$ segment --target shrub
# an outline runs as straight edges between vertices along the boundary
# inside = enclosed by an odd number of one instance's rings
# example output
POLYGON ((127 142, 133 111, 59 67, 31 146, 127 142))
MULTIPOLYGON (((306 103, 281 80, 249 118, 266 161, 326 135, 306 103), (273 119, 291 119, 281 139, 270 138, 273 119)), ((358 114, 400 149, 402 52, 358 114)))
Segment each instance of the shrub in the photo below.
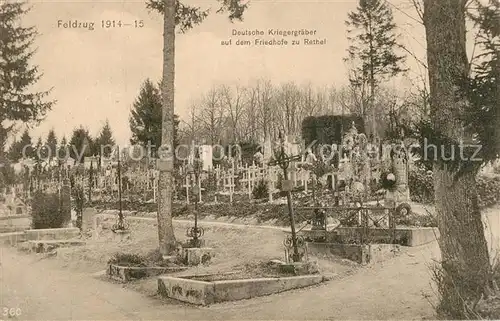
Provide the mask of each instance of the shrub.
POLYGON ((45 193, 39 191, 34 194, 32 201, 32 229, 57 228, 63 227, 71 220, 71 213, 63 210, 63 203, 61 197, 55 193, 45 193))
MULTIPOLYGON (((434 192, 433 177, 421 166, 410 171, 409 176, 410 195, 412 200, 421 203, 432 203, 434 200, 434 192)), ((495 177, 479 176, 477 178, 477 189, 479 205, 482 208, 490 207, 496 205, 500 199, 500 177, 496 176, 495 177)))
POLYGON ((108 260, 108 264, 113 264, 122 266, 135 267, 143 267, 147 266, 146 262, 148 261, 142 256, 137 254, 123 253, 116 253, 108 260))
POLYGON ((263 179, 262 178, 254 188, 252 192, 253 198, 256 199, 263 199, 267 197, 268 195, 269 190, 267 181, 263 179))
POLYGON ((413 201, 421 203, 430 203, 434 202, 434 192, 433 177, 429 174, 424 166, 417 166, 409 171, 408 180, 410 192, 410 197, 413 201))

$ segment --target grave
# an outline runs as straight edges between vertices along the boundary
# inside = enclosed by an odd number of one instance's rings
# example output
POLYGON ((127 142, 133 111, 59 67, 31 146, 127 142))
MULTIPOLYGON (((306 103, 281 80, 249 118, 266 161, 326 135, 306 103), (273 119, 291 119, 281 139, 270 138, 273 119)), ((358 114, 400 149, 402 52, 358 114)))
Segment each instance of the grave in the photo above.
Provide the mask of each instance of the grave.
POLYGON ((25 231, 27 240, 29 241, 34 240, 67 240, 75 238, 80 236, 80 230, 77 228, 54 228, 52 229, 33 229, 25 231))
POLYGON ((353 244, 335 243, 313 242, 308 242, 307 245, 311 255, 314 255, 319 257, 332 255, 344 258, 363 265, 374 263, 382 262, 398 255, 400 251, 399 245, 389 244, 353 244))
POLYGON ((30 252, 41 253, 46 253, 51 252, 60 247, 82 246, 86 244, 86 242, 81 240, 68 239, 66 240, 29 240, 20 244, 19 249, 30 252))
POLYGON ((0 233, 0 244, 9 245, 13 246, 14 245, 18 243, 25 242, 26 240, 26 234, 23 232, 9 232, 7 233, 0 233))
POLYGON ((298 276, 267 278, 242 278, 236 273, 219 274, 213 275, 195 275, 178 277, 166 276, 162 276, 158 278, 158 292, 162 296, 198 305, 208 305, 221 302, 248 299, 255 297, 269 295, 294 289, 307 287, 318 284, 325 281, 324 275, 312 275, 298 276))
POLYGON ((114 264, 109 264, 106 273, 108 276, 110 278, 124 283, 135 279, 139 279, 147 277, 156 276, 163 274, 170 273, 185 271, 188 267, 140 267, 122 266, 114 264))

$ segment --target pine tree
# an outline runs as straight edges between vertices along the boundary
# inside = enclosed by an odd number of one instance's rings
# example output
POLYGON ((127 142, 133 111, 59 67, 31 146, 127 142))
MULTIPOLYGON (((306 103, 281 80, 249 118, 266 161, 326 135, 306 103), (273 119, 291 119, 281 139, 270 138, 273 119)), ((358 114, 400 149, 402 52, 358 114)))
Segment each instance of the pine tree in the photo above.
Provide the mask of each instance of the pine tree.
POLYGON ((46 142, 46 146, 48 150, 48 156, 51 160, 52 159, 57 157, 58 148, 57 147, 57 138, 54 129, 51 129, 48 134, 46 142))
POLYGON ((94 140, 93 155, 98 155, 102 157, 110 157, 113 151, 113 147, 115 146, 115 141, 113 137, 112 131, 108 120, 106 119, 105 123, 100 132, 98 137, 94 140))
MULTIPOLYGON (((156 156, 158 147, 161 146, 162 128, 162 104, 160 91, 157 86, 155 86, 151 80, 147 79, 142 86, 138 97, 134 103, 129 119, 130 127, 132 134, 131 143, 147 147, 148 143, 152 146, 151 155, 148 156, 156 156)), ((174 148, 178 147, 178 129, 180 121, 178 116, 174 114, 174 148)))
POLYGON ((34 150, 32 144, 32 139, 27 128, 23 133, 19 141, 14 142, 11 146, 9 150, 8 156, 11 161, 16 162, 23 158, 29 158, 34 157, 34 150))
POLYGON ((29 89, 38 82, 41 76, 37 66, 32 64, 32 60, 35 50, 31 49, 37 35, 35 27, 22 27, 20 21, 28 10, 24 8, 25 3, 6 1, 2 1, 0 5, 0 85, 0 120, 0 154, 3 153, 6 140, 14 126, 2 126, 6 122, 12 123, 21 122, 40 122, 52 106, 54 101, 45 101, 50 91, 33 92, 29 89))
POLYGON ((91 156, 92 152, 92 139, 89 133, 89 131, 82 126, 74 130, 71 138, 69 144, 69 152, 71 157, 78 163, 84 163, 84 157, 91 156))
POLYGON ((47 150, 45 147, 45 145, 41 136, 38 139, 34 149, 35 157, 36 160, 41 163, 42 161, 46 161, 47 159, 47 150))
MULTIPOLYGON (((387 2, 383 0, 359 0, 359 4, 356 10, 348 14, 348 19, 345 23, 348 28, 348 39, 351 43, 348 49, 348 55, 347 59, 353 66, 350 79, 352 85, 358 88, 368 87, 371 113, 370 117, 371 119, 372 134, 376 134, 374 101, 376 88, 380 83, 405 71, 403 67, 405 56, 396 54, 395 49, 398 47, 396 29, 392 12, 387 2)), ((361 114, 364 117, 368 116, 365 107, 361 114)))

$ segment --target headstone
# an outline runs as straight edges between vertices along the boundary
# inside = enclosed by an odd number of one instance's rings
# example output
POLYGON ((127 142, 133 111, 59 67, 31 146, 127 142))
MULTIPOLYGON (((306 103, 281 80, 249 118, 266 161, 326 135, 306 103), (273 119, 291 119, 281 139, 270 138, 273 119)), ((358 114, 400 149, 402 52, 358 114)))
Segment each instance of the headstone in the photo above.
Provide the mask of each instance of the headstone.
POLYGON ((264 141, 263 148, 263 157, 264 161, 266 164, 271 160, 272 156, 272 146, 270 138, 268 138, 264 141))
POLYGON ((97 210, 94 208, 84 208, 82 216, 82 231, 86 231, 93 228, 93 224, 95 215, 97 214, 97 210))
POLYGON ((202 159, 203 165, 203 171, 207 171, 213 168, 213 150, 211 145, 201 145, 200 148, 200 158, 202 159))

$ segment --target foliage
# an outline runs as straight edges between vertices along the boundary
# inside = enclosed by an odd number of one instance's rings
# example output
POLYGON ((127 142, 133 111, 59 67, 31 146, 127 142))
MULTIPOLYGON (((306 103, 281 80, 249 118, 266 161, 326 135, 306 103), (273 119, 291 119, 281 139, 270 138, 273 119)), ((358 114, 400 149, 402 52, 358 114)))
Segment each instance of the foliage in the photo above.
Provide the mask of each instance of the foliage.
POLYGON ((136 267, 145 267, 147 266, 146 262, 146 258, 142 256, 137 254, 123 253, 116 253, 108 260, 108 264, 113 264, 121 266, 136 267))
POLYGON ((252 164, 254 155, 257 151, 259 147, 259 144, 250 141, 248 142, 242 142, 238 144, 241 148, 241 159, 243 164, 252 164))
MULTIPOLYGON (((199 7, 195 7, 183 4, 179 1, 176 1, 176 10, 175 25, 178 26, 180 32, 183 33, 202 23, 209 14, 212 9, 207 9, 203 10, 199 7)), ((229 21, 238 20, 242 21, 243 13, 248 6, 248 4, 238 0, 218 0, 220 6, 216 13, 228 13, 229 21)), ((149 0, 147 4, 147 8, 154 10, 162 14, 164 10, 164 4, 163 0, 149 0)))
POLYGON ((499 21, 500 3, 491 0, 487 6, 477 1, 478 15, 470 15, 479 30, 477 37, 480 48, 481 54, 473 58, 480 62, 471 66, 471 77, 457 79, 456 84, 459 89, 456 99, 457 103, 464 100, 468 102, 465 106, 464 111, 458 115, 458 120, 462 122, 466 133, 474 138, 473 145, 465 145, 442 132, 428 120, 423 120, 414 128, 409 130, 412 136, 419 139, 421 146, 446 146, 438 150, 420 148, 420 156, 427 162, 427 166, 437 163, 441 167, 446 166, 449 170, 454 171, 456 178, 463 174, 471 171, 476 172, 482 164, 495 160, 500 153, 499 147, 500 137, 499 123, 500 117, 500 107, 498 103, 500 92, 500 25, 499 21), (457 157, 461 151, 464 157, 457 157), (481 146, 480 150, 475 146, 481 146))
POLYGON ((93 155, 99 155, 103 157, 110 157, 112 153, 112 148, 115 144, 115 140, 114 140, 111 128, 108 120, 106 118, 106 121, 94 143, 94 148, 93 155))
POLYGON ((254 188, 252 192, 252 194, 254 199, 265 199, 268 195, 269 189, 267 180, 261 179, 254 188))
POLYGON ((32 144, 32 140, 28 130, 26 128, 22 135, 20 140, 13 142, 9 149, 8 154, 9 159, 14 162, 18 161, 23 157, 34 157, 33 149, 32 144))
POLYGON ((0 161, 3 165, 0 169, 0 188, 7 187, 5 186, 10 186, 16 183, 16 176, 15 172, 10 163, 6 160, 4 158, 3 162, 0 155, 0 161))
MULTIPOLYGON (((129 120, 129 125, 132 133, 131 144, 139 144, 147 148, 149 143, 152 148, 150 156, 157 156, 157 149, 161 146, 162 140, 162 100, 159 88, 153 84, 153 83, 150 79, 146 79, 141 88, 138 96, 133 104, 133 108, 129 120)), ((178 129, 180 121, 178 116, 174 114, 174 149, 179 145, 178 138, 178 129)))
MULTIPOLYGON (((381 188, 388 190, 389 190, 395 187, 395 183, 397 183, 393 180, 389 180, 388 178, 388 174, 389 176, 390 172, 382 172, 380 178, 380 182, 381 188)), ((412 186, 413 188, 413 186, 410 182, 410 186, 412 186)))
POLYGON ((46 142, 46 145, 48 149, 48 154, 47 156, 52 159, 52 158, 57 157, 57 138, 54 129, 51 129, 48 134, 46 142))
POLYGON ((410 197, 413 201, 421 203, 434 203, 434 184, 432 174, 432 172, 430 172, 422 165, 412 168, 409 172, 408 181, 410 188, 410 197))
POLYGON ((54 102, 45 100, 50 91, 34 92, 30 90, 38 81, 41 77, 38 67, 31 62, 35 52, 32 48, 38 33, 34 27, 22 27, 20 21, 29 11, 24 8, 25 4, 21 2, 1 1, 0 6, 0 33, 2 37, 2 44, 0 48, 0 88, 0 149, 2 153, 7 136, 14 126, 3 127, 4 121, 11 122, 40 122, 51 108, 54 102))
POLYGON ((348 28, 348 38, 352 43, 348 49, 349 59, 357 64, 354 71, 354 76, 350 80, 354 85, 359 86, 365 82, 375 85, 380 81, 396 75, 404 71, 402 65, 406 57, 397 55, 394 50, 398 45, 396 40, 398 35, 395 33, 396 25, 389 5, 384 0, 360 0, 356 11, 350 12, 346 24, 348 28))
POLYGON ((55 193, 46 193, 39 191, 34 193, 32 201, 32 229, 57 228, 63 227, 71 220, 71 214, 64 211, 62 207, 63 201, 59 195, 55 193))
POLYGON ((92 150, 92 139, 90 135, 88 129, 87 129, 82 126, 73 130, 72 136, 69 143, 69 152, 70 156, 78 162, 76 163, 84 163, 84 157, 91 156, 92 150))
POLYGON ((472 76, 462 83, 462 94, 470 103, 466 108, 463 120, 467 129, 477 136, 478 144, 482 146, 480 157, 487 161, 492 161, 496 159, 500 152, 499 146, 500 138, 499 122, 500 118, 500 104, 498 103, 500 99, 500 3, 497 1, 490 0, 488 5, 477 1, 478 11, 477 15, 470 15, 479 31, 476 37, 480 50, 480 54, 472 58, 479 62, 472 65, 472 76))
POLYGON ((331 172, 335 168, 332 166, 327 164, 323 161, 319 160, 317 160, 310 164, 307 163, 300 166, 306 170, 310 171, 315 174, 316 178, 318 178, 318 179, 322 177, 326 174, 331 172))
MULTIPOLYGON (((421 166, 410 170, 409 175, 410 196, 413 201, 421 203, 434 203, 434 183, 432 173, 421 166)), ((479 205, 482 208, 486 208, 497 205, 500 201, 500 176, 494 176, 492 177, 479 175, 476 180, 477 182, 477 189, 479 205)))
POLYGON ((302 123, 302 137, 305 142, 306 146, 316 140, 316 144, 325 144, 330 145, 335 144, 339 145, 342 140, 342 134, 348 131, 352 126, 352 122, 355 123, 359 133, 364 133, 365 126, 362 117, 351 115, 325 115, 321 116, 310 116, 305 118, 302 123))

